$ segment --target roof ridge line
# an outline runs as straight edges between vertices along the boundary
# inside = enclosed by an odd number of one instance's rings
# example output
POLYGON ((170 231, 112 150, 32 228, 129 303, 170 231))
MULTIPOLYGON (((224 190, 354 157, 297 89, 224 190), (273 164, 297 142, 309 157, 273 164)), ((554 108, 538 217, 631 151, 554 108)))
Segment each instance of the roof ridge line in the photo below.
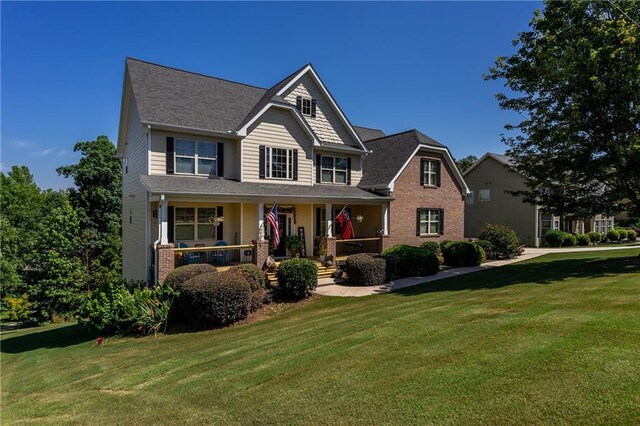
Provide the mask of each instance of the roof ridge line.
MULTIPOLYGON (((395 136, 402 134, 408 133, 416 131, 415 127, 414 129, 406 130, 404 131, 391 134, 376 138, 365 141, 363 142, 366 143, 390 137, 395 136)), ((379 129, 372 129, 375 130, 381 130, 379 129)), ((358 127, 360 126, 355 126, 358 127)))
POLYGON ((171 70, 182 72, 207 78, 214 79, 225 82, 263 90, 267 92, 268 88, 266 88, 246 83, 231 80, 223 78, 205 74, 197 72, 190 71, 183 69, 166 65, 143 60, 127 56, 126 55, 126 60, 131 60, 171 70))

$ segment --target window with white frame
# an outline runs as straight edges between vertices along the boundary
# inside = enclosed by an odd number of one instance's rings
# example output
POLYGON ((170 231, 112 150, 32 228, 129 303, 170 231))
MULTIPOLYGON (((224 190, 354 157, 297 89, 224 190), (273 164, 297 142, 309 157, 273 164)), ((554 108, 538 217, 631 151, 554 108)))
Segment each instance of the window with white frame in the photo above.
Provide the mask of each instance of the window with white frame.
POLYGON ((303 115, 310 116, 312 115, 312 99, 303 97, 302 99, 301 106, 301 112, 303 115))
POLYGON ((176 139, 175 144, 175 173, 186 174, 206 175, 208 176, 217 174, 217 143, 199 141, 182 139, 176 139))
POLYGON ((195 241, 208 239, 212 239, 212 227, 213 219, 216 215, 216 208, 201 208, 175 207, 174 230, 174 236, 177 241, 184 240, 191 240, 195 241))
POLYGON ((422 162, 423 168, 422 173, 423 171, 423 184, 430 186, 437 186, 437 168, 438 162, 435 160, 427 160, 422 162))
POLYGON ((491 192, 490 189, 480 189, 478 192, 478 200, 482 202, 490 201, 491 196, 491 192))
POLYGON ((471 191, 466 195, 465 201, 466 205, 473 205, 474 203, 474 193, 475 192, 471 191))
POLYGON ((420 235, 436 235, 440 233, 441 229, 441 209, 420 209, 418 213, 418 227, 420 235))
POLYGON ((347 183, 348 161, 346 157, 341 157, 321 156, 321 183, 336 183, 345 184, 347 183))
POLYGON ((266 147, 265 157, 266 165, 265 169, 267 178, 278 179, 293 179, 293 150, 291 149, 266 147))

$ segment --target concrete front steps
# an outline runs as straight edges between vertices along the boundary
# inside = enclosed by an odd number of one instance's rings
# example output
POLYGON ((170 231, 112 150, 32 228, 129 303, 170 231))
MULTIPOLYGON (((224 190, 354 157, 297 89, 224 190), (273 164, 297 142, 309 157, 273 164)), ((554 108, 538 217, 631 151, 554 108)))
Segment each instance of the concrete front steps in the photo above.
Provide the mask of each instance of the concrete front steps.
MULTIPOLYGON (((317 260, 313 259, 316 266, 318 270, 317 275, 318 279, 330 278, 337 269, 335 265, 327 267, 317 260)), ((267 272, 266 275, 267 280, 271 283, 277 282, 275 271, 281 262, 277 262, 273 272, 267 272)))

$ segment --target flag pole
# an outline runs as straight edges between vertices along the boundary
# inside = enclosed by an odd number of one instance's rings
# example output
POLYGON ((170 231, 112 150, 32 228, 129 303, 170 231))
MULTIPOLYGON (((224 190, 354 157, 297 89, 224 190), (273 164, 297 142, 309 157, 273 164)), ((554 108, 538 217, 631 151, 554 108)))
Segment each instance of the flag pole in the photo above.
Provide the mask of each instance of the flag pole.
POLYGON ((345 205, 337 215, 336 215, 331 224, 327 229, 327 233, 330 229, 332 229, 334 223, 336 219, 337 218, 341 215, 343 211, 347 208, 348 204, 345 204, 345 205))

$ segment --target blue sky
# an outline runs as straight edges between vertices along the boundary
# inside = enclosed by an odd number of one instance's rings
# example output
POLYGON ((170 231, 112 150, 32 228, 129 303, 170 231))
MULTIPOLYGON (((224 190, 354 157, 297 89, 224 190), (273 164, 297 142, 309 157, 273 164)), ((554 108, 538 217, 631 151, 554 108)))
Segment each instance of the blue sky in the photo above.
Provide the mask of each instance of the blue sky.
POLYGON ((57 175, 55 167, 76 162, 79 156, 72 152, 74 143, 104 134, 116 142, 124 65, 126 56, 268 88, 307 62, 312 63, 353 124, 380 128, 389 133, 417 128, 448 146, 455 157, 505 151, 500 139, 504 124, 513 119, 512 113, 500 111, 493 95, 502 89, 502 83, 484 81, 482 77, 497 56, 513 52, 511 40, 527 28, 538 2, 326 3, 184 3, 162 2, 21 3, 1 2, 1 167, 4 172, 13 164, 28 165, 41 187, 62 188, 73 184, 57 175))

